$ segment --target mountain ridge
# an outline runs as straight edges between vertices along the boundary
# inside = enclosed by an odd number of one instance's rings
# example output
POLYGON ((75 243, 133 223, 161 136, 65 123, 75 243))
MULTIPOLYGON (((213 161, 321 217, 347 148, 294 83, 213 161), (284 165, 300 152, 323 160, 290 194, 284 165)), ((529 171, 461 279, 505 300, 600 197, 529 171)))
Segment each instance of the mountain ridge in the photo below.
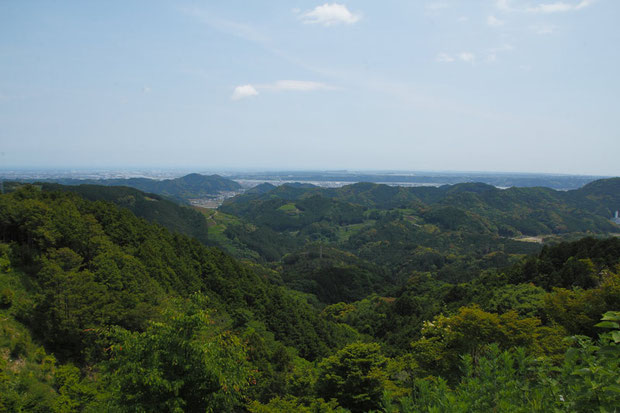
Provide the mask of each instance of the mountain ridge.
POLYGON ((36 179, 26 180, 23 182, 55 183, 66 185, 85 185, 83 184, 106 186, 124 186, 134 188, 149 193, 161 195, 180 203, 189 203, 189 199, 198 198, 210 198, 217 195, 223 191, 238 191, 242 188, 240 184, 234 181, 216 174, 210 175, 203 175, 196 173, 192 173, 181 177, 161 180, 146 178, 102 179, 80 179, 70 178, 48 179, 36 179))

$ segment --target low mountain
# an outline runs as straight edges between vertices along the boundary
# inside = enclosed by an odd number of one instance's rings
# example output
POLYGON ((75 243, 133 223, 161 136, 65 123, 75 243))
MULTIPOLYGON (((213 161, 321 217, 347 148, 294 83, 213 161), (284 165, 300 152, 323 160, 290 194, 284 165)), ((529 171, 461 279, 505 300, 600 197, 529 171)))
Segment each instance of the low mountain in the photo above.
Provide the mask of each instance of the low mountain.
MULTIPOLYGON (((263 193, 244 194, 228 200, 220 207, 220 211, 242 218, 251 230, 230 232, 226 234, 262 256, 261 251, 269 251, 267 261, 275 261, 287 253, 295 253, 301 245, 318 241, 330 247, 346 251, 389 271, 393 280, 403 280, 413 271, 429 271, 442 280, 453 282, 466 281, 484 269, 511 265, 523 254, 536 253, 541 247, 542 237, 578 237, 584 234, 606 234, 618 232, 618 227, 610 221, 609 207, 620 192, 614 189, 614 179, 593 183, 581 190, 565 192, 541 187, 500 189, 483 183, 466 183, 436 187, 394 187, 382 184, 360 183, 337 188, 305 188, 283 185, 263 193)), ((314 284, 315 275, 308 272, 306 280, 296 281, 295 287, 318 294, 314 284)))
MULTIPOLYGON (((325 204, 330 202, 351 208, 374 208, 381 210, 396 208, 405 209, 409 208, 426 210, 425 215, 438 219, 443 216, 441 222, 455 221, 448 216, 451 207, 468 213, 471 220, 478 221, 490 231, 502 235, 533 235, 575 232, 589 232, 600 233, 615 232, 619 229, 609 221, 615 204, 620 209, 620 193, 616 179, 596 181, 579 190, 566 192, 541 187, 499 189, 483 183, 467 183, 437 187, 423 187, 407 188, 368 183, 360 183, 333 189, 292 187, 285 184, 266 193, 236 196, 223 204, 222 211, 241 216, 251 221, 268 225, 275 229, 290 228, 288 224, 278 225, 291 219, 291 210, 305 210, 294 205, 301 205, 309 199, 315 199, 314 203, 325 204), (428 211, 436 208, 441 208, 435 212, 428 211)), ((296 216, 296 226, 318 222, 296 216)), ((323 217, 315 214, 314 219, 321 221, 323 217)))
POLYGON ((207 176, 194 173, 178 178, 174 179, 150 182, 149 188, 140 188, 136 186, 139 189, 171 197, 177 199, 186 201, 192 198, 199 198, 212 196, 222 191, 232 191, 241 189, 241 185, 236 182, 218 175, 213 175, 207 176))
POLYGON ((0 244, 18 271, 8 274, 12 286, 20 285, 20 294, 30 297, 24 301, 21 318, 37 334, 48 349, 53 351, 64 360, 86 361, 104 357, 97 333, 116 325, 132 331, 142 331, 172 297, 188 298, 201 293, 221 322, 242 332, 250 322, 252 329, 266 330, 273 338, 294 349, 301 356, 311 359, 328 354, 341 338, 338 327, 323 320, 304 299, 284 288, 273 285, 260 273, 228 256, 216 248, 210 248, 187 236, 172 233, 163 227, 138 218, 126 208, 120 208, 110 202, 90 201, 70 191, 42 191, 35 186, 28 185, 0 197, 0 244))
POLYGON ((79 179, 55 179, 42 181, 48 183, 53 182, 65 185, 80 185, 85 184, 107 186, 122 186, 134 188, 149 193, 161 195, 182 203, 188 203, 190 199, 199 198, 209 198, 218 194, 223 191, 237 191, 241 189, 241 185, 234 181, 216 174, 212 175, 202 175, 194 173, 178 178, 162 180, 143 178, 85 180, 79 179))
POLYGON ((263 194, 269 192, 274 189, 276 188, 276 186, 266 182, 261 184, 260 184, 245 191, 245 194, 263 194))
POLYGON ((596 208, 599 214, 610 218, 616 211, 620 210, 620 177, 613 178, 594 181, 577 190, 567 192, 567 196, 585 208, 596 208))
POLYGON ((205 244, 209 244, 207 223, 201 213, 187 206, 180 205, 155 194, 148 194, 134 188, 118 186, 110 187, 98 185, 78 185, 74 186, 46 183, 41 185, 44 191, 66 191, 75 193, 90 201, 107 201, 128 209, 137 216, 166 227, 168 230, 193 237, 205 244))

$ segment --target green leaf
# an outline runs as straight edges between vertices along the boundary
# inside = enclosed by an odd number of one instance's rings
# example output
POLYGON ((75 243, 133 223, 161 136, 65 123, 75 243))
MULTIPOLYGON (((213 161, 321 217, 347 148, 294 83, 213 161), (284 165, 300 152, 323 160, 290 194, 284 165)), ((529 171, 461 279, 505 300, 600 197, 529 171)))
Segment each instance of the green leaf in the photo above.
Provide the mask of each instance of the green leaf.
MULTIPOLYGON (((615 355, 618 351, 619 349, 616 347, 618 346, 610 345, 608 346, 604 346, 599 349, 598 352, 599 355, 603 355, 604 356, 613 354, 615 355)), ((620 334, 619 337, 620 339, 620 334)))
POLYGON ((596 327, 603 328, 612 328, 619 329, 620 327, 620 326, 617 322, 607 321, 603 321, 595 325, 596 327))
POLYGON ((620 312, 612 311, 608 311, 610 312, 606 312, 601 319, 601 320, 606 321, 620 321, 620 312))

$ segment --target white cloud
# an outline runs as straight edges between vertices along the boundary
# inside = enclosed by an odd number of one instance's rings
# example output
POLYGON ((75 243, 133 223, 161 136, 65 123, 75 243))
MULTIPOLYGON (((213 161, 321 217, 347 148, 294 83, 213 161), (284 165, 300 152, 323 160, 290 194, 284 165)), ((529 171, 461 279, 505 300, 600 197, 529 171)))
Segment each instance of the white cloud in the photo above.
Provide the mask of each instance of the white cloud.
POLYGON ((460 22, 465 22, 469 20, 470 19, 466 16, 460 16, 457 20, 460 22))
POLYGON ((462 52, 458 54, 457 57, 464 62, 471 63, 473 63, 475 60, 475 56, 473 53, 469 52, 462 52))
POLYGON ((474 63, 476 58, 475 54, 468 52, 462 52, 455 55, 451 55, 447 53, 442 53, 437 54, 436 61, 442 63, 451 63, 459 60, 463 62, 470 63, 474 63))
POLYGON ((321 90, 333 90, 337 89, 336 87, 320 82, 296 80, 279 80, 273 83, 252 85, 250 84, 237 86, 234 90, 231 99, 236 100, 258 95, 260 91, 288 91, 305 92, 321 90))
POLYGON ((505 22, 501 20, 492 15, 489 15, 487 18, 487 24, 492 27, 498 27, 503 25, 504 23, 505 22))
POLYGON ((361 14, 355 14, 349 11, 345 5, 336 3, 330 4, 326 3, 302 14, 300 17, 303 22, 307 24, 321 24, 325 26, 330 26, 340 24, 351 24, 355 23, 361 19, 361 14))
POLYGON ((335 88, 323 83, 310 81, 290 80, 280 80, 270 84, 259 86, 259 88, 266 89, 282 91, 303 91, 326 90, 332 90, 335 88))
POLYGON ((593 4, 596 0, 584 0, 565 2, 567 1, 558 1, 550 3, 543 3, 531 6, 532 5, 521 8, 511 6, 512 0, 496 0, 496 8, 501 11, 506 12, 516 12, 543 13, 547 14, 550 13, 566 12, 580 10, 585 8, 593 4))
POLYGON ((443 52, 440 53, 436 56, 435 61, 441 63, 445 63, 462 62, 472 64, 476 63, 478 61, 482 62, 483 61, 490 63, 497 61, 501 54, 513 51, 514 47, 508 43, 501 44, 502 45, 484 50, 479 50, 477 54, 469 51, 464 51, 454 54, 450 54, 443 52))
POLYGON ((248 85, 242 85, 238 86, 235 88, 231 97, 232 100, 238 100, 258 95, 258 91, 250 84, 246 84, 248 85))
POLYGON ((527 8, 526 11, 538 13, 549 13, 564 12, 578 10, 585 8, 591 5, 594 0, 583 0, 577 3, 568 3, 561 1, 553 3, 546 3, 540 4, 536 6, 527 8))
POLYGON ((512 8, 509 3, 509 0, 497 0, 496 2, 496 6, 499 10, 504 11, 512 11, 512 8))
POLYGON ((455 61, 454 57, 453 57, 446 53, 439 53, 436 59, 437 62, 446 63, 450 63, 455 61))

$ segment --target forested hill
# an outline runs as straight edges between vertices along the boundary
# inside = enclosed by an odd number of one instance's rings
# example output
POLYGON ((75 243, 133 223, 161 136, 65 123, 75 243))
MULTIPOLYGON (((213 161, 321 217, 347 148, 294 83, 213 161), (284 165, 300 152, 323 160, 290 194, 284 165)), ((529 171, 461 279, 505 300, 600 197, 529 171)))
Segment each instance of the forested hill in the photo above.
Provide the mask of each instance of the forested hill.
POLYGON ((573 199, 575 203, 580 203, 587 208, 597 208, 598 213, 602 215, 611 214, 620 209, 620 178, 609 178, 611 179, 599 180, 592 182, 577 190, 567 192, 567 196, 573 199))
MULTIPOLYGON (((40 329, 50 328, 49 333, 61 340, 73 340, 82 335, 81 329, 102 325, 110 321, 129 328, 141 327, 163 298, 173 296, 185 297, 194 292, 206 293, 213 305, 232 315, 239 309, 248 320, 257 319, 274 326, 276 336, 286 341, 287 331, 276 315, 281 311, 269 307, 275 303, 286 310, 287 322, 313 323, 320 321, 310 313, 294 321, 307 308, 277 288, 270 288, 264 277, 214 248, 209 248, 189 237, 172 233, 162 227, 139 219, 128 210, 103 201, 92 202, 66 191, 44 192, 31 185, 0 198, 0 226, 2 241, 11 245, 14 262, 22 268, 30 286, 46 294, 50 306, 59 305, 60 295, 73 301, 69 313, 64 316, 51 308, 30 309, 37 314, 32 320, 40 329), (126 294, 136 294, 137 299, 130 299, 126 294), (107 305, 112 313, 104 314, 107 305), (47 289, 53 283, 55 291, 47 289), (77 295, 70 298, 71 290, 77 295), (99 305, 104 306, 91 313, 99 305)), ((326 325, 318 326, 322 337, 305 338, 307 348, 299 349, 302 355, 312 358, 327 352, 331 333, 326 325)), ((87 357, 75 342, 54 349, 76 356, 87 357)), ((308 331, 316 335, 316 326, 308 331)), ((298 332, 291 342, 301 338, 298 332)))
POLYGON ((591 235, 603 236, 620 232, 620 228, 610 220, 620 195, 617 178, 593 182, 581 189, 572 191, 557 191, 546 188, 519 188, 501 189, 481 183, 467 183, 437 187, 408 188, 369 183, 360 183, 337 188, 302 187, 298 185, 262 186, 226 201, 211 218, 213 232, 222 246, 233 255, 246 258, 251 257, 281 271, 284 283, 293 288, 316 295, 319 300, 328 303, 358 299, 371 293, 385 291, 377 286, 398 284, 415 272, 431 272, 435 279, 452 282, 467 282, 487 268, 510 266, 524 255, 537 252, 544 242, 556 242, 591 235), (347 288, 341 286, 345 279, 347 288))
MULTIPOLYGON (((381 210, 414 208, 422 215, 429 212, 439 219, 457 219, 463 212, 474 215, 484 221, 484 226, 506 233, 533 235, 580 231, 613 232, 618 230, 609 221, 615 210, 620 209, 620 177, 592 182, 580 189, 571 191, 558 191, 546 188, 517 188, 501 189, 481 183, 468 183, 435 187, 394 187, 380 184, 360 183, 337 188, 305 188, 285 185, 266 191, 267 188, 238 196, 225 202, 221 211, 256 220, 269 211, 269 205, 280 207, 288 201, 298 201, 302 204, 310 199, 335 200, 334 205, 345 203, 363 208, 381 210)), ((287 220, 286 211, 280 211, 279 217, 271 215, 268 219, 272 226, 287 220)), ((301 222, 307 218, 303 211, 295 218, 301 222)), ((316 210, 309 210, 308 214, 315 214, 316 210)))
POLYGON ((173 199, 178 202, 187 203, 189 199, 209 197, 217 194, 222 191, 235 191, 241 189, 241 186, 236 182, 216 174, 212 175, 202 175, 193 173, 182 177, 173 179, 159 180, 144 178, 112 179, 102 179, 98 180, 88 179, 56 179, 45 182, 53 182, 65 185, 81 185, 86 184, 108 186, 123 186, 135 188, 145 192, 164 196, 173 199))
POLYGON ((107 201, 128 209, 137 216, 161 225, 172 231, 193 237, 205 244, 209 244, 208 227, 203 215, 188 206, 178 204, 156 194, 148 194, 133 188, 120 186, 80 185, 63 185, 51 183, 45 183, 40 185, 43 191, 66 191, 75 193, 90 201, 107 201))
MULTIPOLYGON (((224 412, 240 400, 235 391, 248 385, 249 363, 239 337, 252 343, 254 366, 281 359, 289 369, 301 357, 311 360, 327 355, 356 337, 356 333, 324 319, 297 294, 269 283, 265 275, 268 271, 244 266, 215 248, 209 248, 186 236, 171 233, 162 227, 138 218, 128 210, 105 201, 89 201, 70 191, 42 191, 34 186, 27 185, 0 198, 0 347, 10 349, 0 357, 0 411, 52 411, 50 401, 55 391, 47 376, 56 362, 73 363, 57 374, 65 374, 76 365, 117 374, 119 370, 148 368, 131 365, 124 352, 109 360, 111 349, 131 348, 136 357, 140 349, 130 346, 142 337, 140 345, 152 346, 145 354, 172 361, 176 351, 186 356, 194 351, 196 371, 192 373, 185 364, 164 382, 155 383, 152 376, 142 377, 144 385, 168 400, 151 400, 150 411, 166 411, 174 397, 194 397, 188 389, 191 384, 177 388, 171 380, 190 380, 184 375, 202 374, 204 350, 196 350, 196 343, 209 343, 208 361, 215 370, 198 379, 203 393, 195 403, 200 406, 227 402, 224 412), (17 375, 21 372, 31 380, 17 387, 17 375), (23 367, 10 367, 15 359, 29 360, 23 367), (24 392, 37 400, 21 400, 20 392, 24 392), (165 328, 171 328, 172 342, 167 341, 165 328), (145 333, 157 335, 159 342, 152 336, 140 336, 145 333), (239 384, 232 369, 238 369, 239 384), (45 351, 34 343, 42 343, 45 351)), ((274 376, 253 375, 264 381, 253 389, 258 395, 278 380, 278 366, 269 366, 274 376)), ((127 382, 119 386, 135 386, 135 379, 125 370, 127 382)), ((98 404, 96 411, 115 411, 98 404)), ((90 392, 83 401, 95 402, 90 392)), ((156 361, 151 374, 158 375, 156 361)))
MULTIPOLYGON (((262 233, 305 240, 313 234, 329 234, 336 222, 340 226, 332 243, 325 237, 299 246, 270 268, 237 261, 219 250, 136 217, 129 209, 116 206, 118 193, 87 186, 78 191, 26 185, 0 197, 0 412, 238 412, 261 413, 430 412, 450 410, 456 412, 519 411, 613 411, 620 403, 620 311, 620 238, 588 238, 546 247, 526 257, 510 252, 519 247, 482 232, 470 233, 474 226, 423 223, 413 209, 379 210, 316 195, 285 202, 283 211, 292 217, 302 214, 331 220, 289 231, 262 233), (466 282, 450 281, 445 270, 471 272, 466 282), (308 290, 325 303, 276 284, 280 280, 301 290, 308 290)), ((149 197, 120 187, 126 195, 149 197)), ((257 225, 241 221, 241 225, 260 231, 257 225)))
POLYGON ((307 187, 290 184, 286 184, 276 187, 269 184, 263 184, 228 202, 240 204, 254 200, 279 198, 289 200, 295 200, 316 195, 340 200, 369 207, 384 208, 400 207, 415 201, 422 202, 429 204, 446 202, 461 194, 474 194, 480 197, 481 201, 488 202, 491 206, 506 207, 513 203, 525 203, 538 200, 547 197, 557 202, 579 203, 588 201, 605 203, 608 210, 604 213, 608 215, 620 207, 620 177, 594 181, 578 189, 567 191, 560 191, 543 187, 513 187, 506 189, 500 189, 494 186, 482 183, 465 183, 435 187, 431 186, 406 187, 364 182, 348 185, 338 188, 324 188, 313 186, 307 187))

